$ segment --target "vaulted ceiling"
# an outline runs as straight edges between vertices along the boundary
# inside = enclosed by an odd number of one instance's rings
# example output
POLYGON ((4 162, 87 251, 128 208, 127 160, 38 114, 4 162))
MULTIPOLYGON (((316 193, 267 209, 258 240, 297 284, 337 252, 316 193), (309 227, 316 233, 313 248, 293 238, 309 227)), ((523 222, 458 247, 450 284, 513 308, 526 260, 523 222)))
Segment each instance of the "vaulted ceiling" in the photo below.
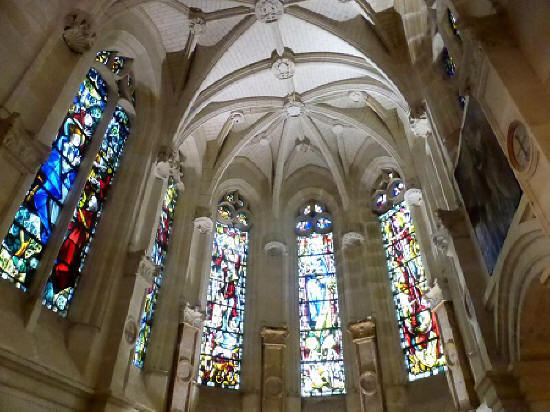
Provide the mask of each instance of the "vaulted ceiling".
POLYGON ((406 80, 396 81, 393 71, 404 71, 395 67, 397 45, 388 30, 388 12, 394 0, 284 0, 165 0, 134 2, 145 11, 157 27, 168 57, 183 53, 193 41, 197 45, 185 92, 187 107, 178 131, 179 145, 191 138, 202 153, 211 152, 211 169, 215 170, 213 184, 219 182, 233 162, 240 158, 248 159, 266 179, 271 187, 275 207, 285 180, 302 169, 310 166, 328 170, 345 206, 349 198, 347 177, 354 168, 359 169, 380 156, 389 156, 401 161, 394 133, 399 113, 408 115, 409 108, 402 89, 407 87, 406 80))

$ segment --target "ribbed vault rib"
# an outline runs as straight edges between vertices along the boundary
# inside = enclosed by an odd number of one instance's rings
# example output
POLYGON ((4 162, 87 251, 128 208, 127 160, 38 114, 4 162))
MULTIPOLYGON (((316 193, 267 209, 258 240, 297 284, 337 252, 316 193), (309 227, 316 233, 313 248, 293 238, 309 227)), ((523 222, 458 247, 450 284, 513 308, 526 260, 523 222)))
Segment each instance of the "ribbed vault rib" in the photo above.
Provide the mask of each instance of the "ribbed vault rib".
POLYGON ((342 165, 328 146, 322 135, 312 121, 308 116, 302 116, 301 120, 306 130, 308 130, 312 138, 321 151, 325 161, 329 167, 341 197, 343 207, 346 211, 350 202, 349 197, 345 183, 344 174, 342 165))
POLYGON ((289 133, 290 126, 289 122, 296 120, 292 118, 287 118, 284 122, 283 131, 278 149, 274 171, 274 175, 272 191, 273 200, 273 213, 277 219, 280 215, 280 197, 284 175, 286 156, 288 149, 292 143, 289 133))

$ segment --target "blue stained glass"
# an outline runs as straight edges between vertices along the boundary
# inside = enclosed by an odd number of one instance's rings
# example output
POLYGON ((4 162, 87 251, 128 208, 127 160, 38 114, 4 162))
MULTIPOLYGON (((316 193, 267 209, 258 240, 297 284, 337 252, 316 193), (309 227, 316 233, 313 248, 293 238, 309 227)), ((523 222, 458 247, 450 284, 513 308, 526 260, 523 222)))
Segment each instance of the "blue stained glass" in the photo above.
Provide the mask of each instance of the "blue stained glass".
POLYGON ((43 302, 48 308, 58 312, 62 315, 66 315, 91 245, 93 241, 96 227, 99 223, 108 193, 114 179, 125 144, 130 132, 130 125, 128 115, 121 107, 117 106, 104 136, 100 147, 74 213, 46 286, 43 298, 43 302))
MULTIPOLYGON (((303 397, 316 396, 326 396, 345 393, 345 380, 343 358, 342 336, 340 325, 337 284, 334 261, 332 232, 323 234, 315 232, 305 236, 298 235, 298 268, 300 333, 301 373, 301 392, 303 397)), ((309 206, 304 209, 304 215, 308 216, 316 222, 316 230, 328 229, 332 224, 330 219, 322 217, 315 217, 317 213, 325 212, 321 205, 309 206)), ((302 232, 297 224, 297 234, 302 232)))
POLYGON ((90 142, 91 137, 103 113, 107 99, 107 84, 95 69, 91 68, 82 82, 52 145, 52 149, 47 159, 40 167, 16 215, 8 233, 3 240, 0 255, 0 273, 2 277, 15 283, 18 288, 26 289, 29 285, 33 275, 40 262, 41 252, 47 244, 61 209, 74 183, 80 162, 90 142))

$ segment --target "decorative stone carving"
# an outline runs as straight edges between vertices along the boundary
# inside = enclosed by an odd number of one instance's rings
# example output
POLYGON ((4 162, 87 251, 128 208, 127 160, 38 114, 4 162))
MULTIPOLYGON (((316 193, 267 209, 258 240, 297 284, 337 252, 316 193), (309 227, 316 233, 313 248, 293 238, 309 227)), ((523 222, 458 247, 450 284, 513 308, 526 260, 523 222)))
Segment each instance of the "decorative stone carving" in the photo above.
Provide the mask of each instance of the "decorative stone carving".
POLYGON ((180 315, 180 321, 196 328, 200 328, 202 323, 205 318, 204 312, 202 312, 198 306, 191 306, 188 302, 181 308, 180 315))
POLYGON ((64 30, 62 36, 63 40, 71 51, 78 54, 82 54, 90 49, 96 37, 95 31, 93 32, 87 16, 81 12, 77 12, 66 15, 64 23, 64 30))
POLYGON ((413 132, 416 136, 427 137, 431 135, 432 131, 431 126, 428 120, 427 115, 425 111, 419 113, 416 118, 411 114, 409 121, 411 128, 413 132))
POLYGON ((310 150, 311 146, 310 138, 304 137, 301 139, 296 139, 295 143, 296 149, 297 150, 302 153, 306 153, 310 150))
POLYGON ((264 327, 261 332, 262 342, 262 410, 271 411, 276 411, 283 410, 285 402, 284 397, 284 379, 285 375, 284 364, 286 344, 286 339, 288 335, 288 329, 282 328, 264 327))
POLYGON ((157 178, 163 179, 167 179, 170 173, 170 149, 164 146, 158 151, 156 159, 154 169, 154 173, 157 178))
POLYGON ((137 324, 134 318, 132 317, 128 317, 125 324, 124 333, 125 343, 131 346, 134 345, 137 339, 138 333, 138 329, 137 324))
POLYGON ((449 300, 449 293, 447 283, 445 280, 441 280, 436 278, 434 281, 433 286, 426 292, 425 296, 429 303, 432 310, 434 309, 445 300, 449 300))
POLYGON ((352 102, 359 103, 364 101, 365 99, 365 97, 363 93, 359 91, 353 91, 349 92, 348 96, 352 102))
POLYGON ((382 388, 378 372, 378 357, 376 343, 376 329, 374 320, 370 317, 365 320, 359 321, 352 324, 348 325, 348 330, 355 345, 356 353, 359 369, 359 383, 361 394, 361 411, 370 411, 383 412, 383 406, 382 401, 383 397, 381 393, 382 388))
POLYGON ((271 242, 267 242, 264 246, 264 250, 267 254, 272 256, 277 255, 286 255, 287 253, 287 248, 285 244, 281 242, 277 241, 269 241, 271 242))
POLYGON ((0 148, 6 150, 16 162, 22 166, 22 171, 29 173, 35 173, 37 169, 46 158, 49 151, 48 147, 39 142, 35 141, 30 132, 25 129, 19 113, 15 112, 10 114, 5 118, 0 118, 0 148))
POLYGON ((241 111, 234 111, 230 113, 230 118, 234 124, 238 124, 244 121, 244 113, 241 111))
POLYGON ((285 107, 286 114, 290 117, 300 117, 304 113, 305 109, 305 105, 301 101, 300 96, 294 93, 287 97, 285 107))
POLYGON ((200 36, 205 28, 206 22, 205 18, 202 16, 195 16, 190 19, 189 23, 189 27, 190 33, 191 33, 196 36, 200 36))
POLYGON ((137 273, 145 279, 147 283, 151 283, 154 277, 158 272, 159 269, 154 263, 150 256, 144 254, 138 264, 138 269, 137 273))
POLYGON ((411 188, 405 191, 405 200, 409 206, 421 206, 423 201, 422 195, 422 191, 420 189, 416 188, 411 188))
POLYGON ((264 23, 273 23, 279 20, 282 16, 284 12, 284 8, 282 0, 257 0, 256 2, 255 11, 257 20, 264 23))
POLYGON ((169 160, 170 166, 170 175, 173 177, 179 192, 181 193, 185 190, 185 186, 183 182, 184 176, 184 167, 182 162, 180 158, 179 152, 178 150, 174 150, 169 160))
POLYGON ((295 68, 295 64, 291 55, 289 53, 284 55, 276 58, 272 64, 271 69, 274 75, 277 79, 282 80, 290 79, 294 76, 295 68))
POLYGON ((438 232, 433 234, 432 239, 433 244, 435 245, 437 249, 443 253, 443 254, 448 255, 449 249, 449 244, 448 235, 441 231, 438 232))
POLYGON ((342 240, 342 245, 345 250, 349 247, 363 244, 364 242, 364 237, 362 234, 355 232, 348 232, 343 235, 342 240))

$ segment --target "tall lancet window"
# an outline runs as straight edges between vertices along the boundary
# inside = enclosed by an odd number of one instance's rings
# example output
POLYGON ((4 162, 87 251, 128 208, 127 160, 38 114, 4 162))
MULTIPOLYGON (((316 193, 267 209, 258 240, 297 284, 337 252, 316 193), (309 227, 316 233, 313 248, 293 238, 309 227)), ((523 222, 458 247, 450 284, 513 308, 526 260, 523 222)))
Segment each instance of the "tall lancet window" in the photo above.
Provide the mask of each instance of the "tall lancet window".
POLYGON ((2 277, 14 283, 16 287, 26 290, 29 286, 47 245, 61 210, 72 188, 82 160, 90 144, 96 128, 105 110, 109 94, 106 82, 95 68, 90 68, 79 88, 58 131, 47 160, 40 166, 32 183, 16 214, 7 234, 3 239, 0 254, 0 273, 2 277))
POLYGON ((156 307, 157 300, 164 276, 166 258, 173 222, 178 195, 177 185, 173 177, 169 176, 167 185, 162 204, 154 243, 150 253, 150 257, 153 263, 157 266, 158 270, 154 277, 151 285, 146 291, 145 300, 142 314, 140 320, 140 328, 134 352, 134 365, 140 367, 144 367, 145 356, 153 322, 153 318, 156 307))
POLYGON ((299 311, 300 319, 301 387, 302 397, 325 396, 345 393, 345 380, 337 285, 334 257, 332 219, 324 206, 318 202, 310 202, 300 210, 295 229, 297 234, 298 252, 299 311))
POLYGON ((394 172, 388 172, 388 179, 382 182, 382 187, 375 193, 374 204, 376 210, 382 213, 379 217, 387 263, 399 327, 401 344, 405 357, 405 363, 410 381, 434 375, 445 370, 445 361, 439 336, 439 332, 435 316, 431 311, 429 305, 424 296, 428 285, 412 218, 410 210, 403 198, 404 186, 398 175, 394 172))
POLYGON ((216 222, 213 238, 212 260, 207 300, 206 318, 203 329, 198 382, 204 385, 235 389, 240 386, 245 296, 250 219, 247 203, 237 192, 231 192, 224 196, 218 205, 216 222))

